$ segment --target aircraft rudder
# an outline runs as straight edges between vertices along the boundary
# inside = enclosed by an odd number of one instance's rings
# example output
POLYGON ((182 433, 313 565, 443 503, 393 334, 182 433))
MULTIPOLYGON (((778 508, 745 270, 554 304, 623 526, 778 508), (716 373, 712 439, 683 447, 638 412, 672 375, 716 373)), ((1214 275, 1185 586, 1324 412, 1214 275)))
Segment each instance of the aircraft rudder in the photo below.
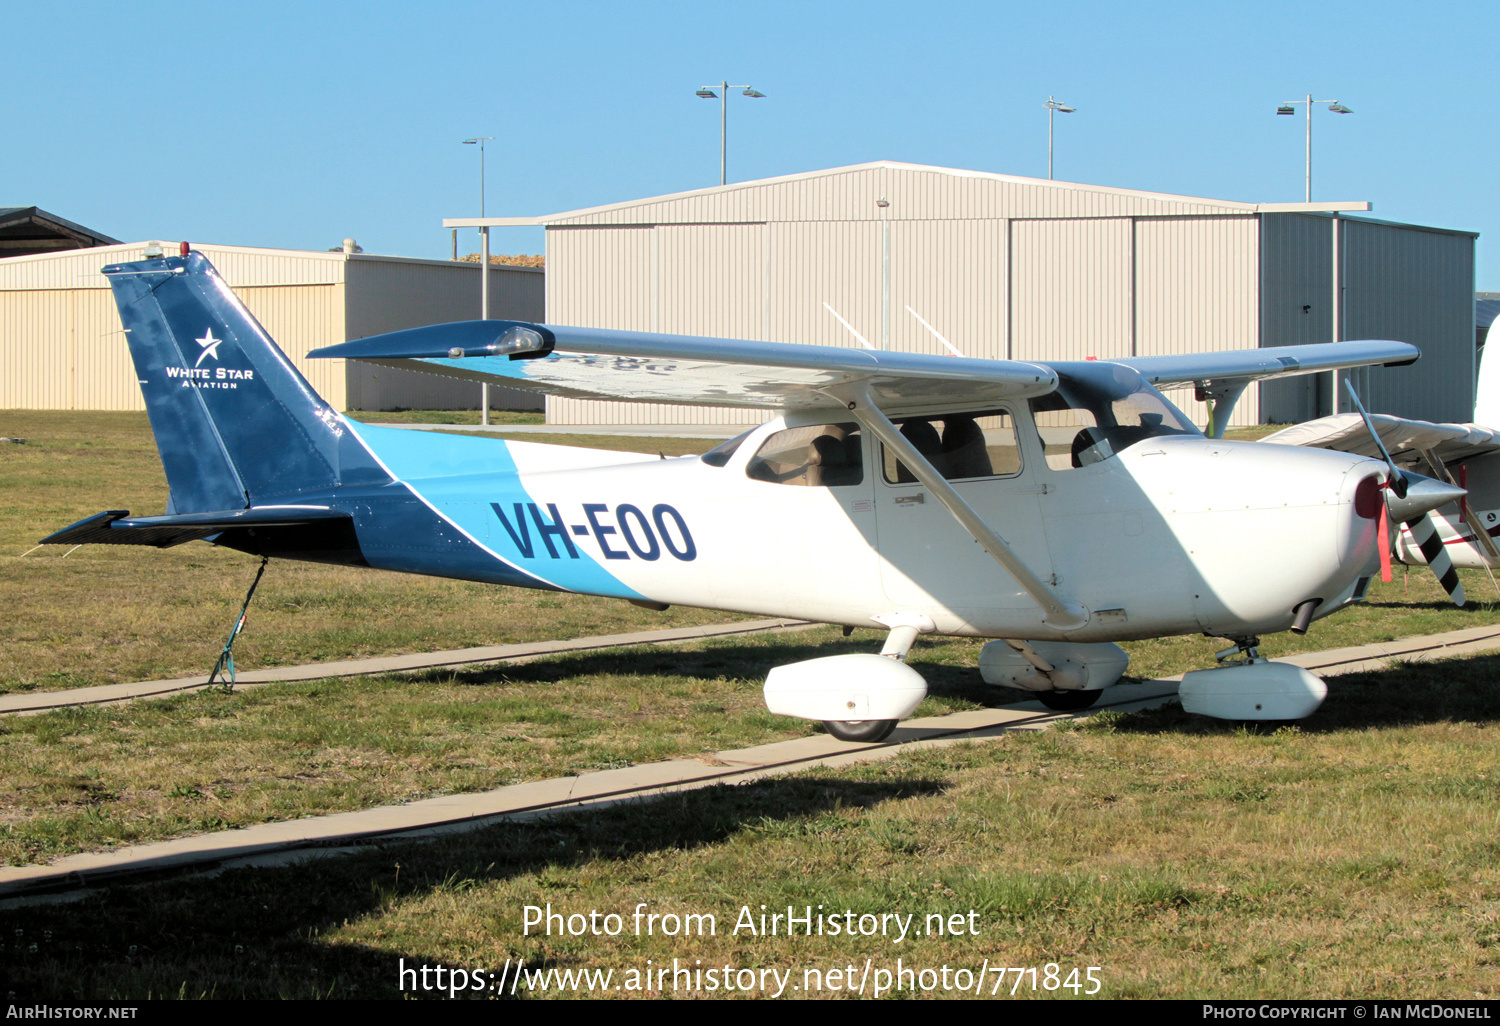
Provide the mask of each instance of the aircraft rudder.
POLYGON ((252 502, 328 491, 337 481, 338 441, 344 430, 340 416, 320 398, 202 254, 192 251, 184 255, 108 266, 103 270, 111 283, 170 486, 174 511, 241 508, 252 502))

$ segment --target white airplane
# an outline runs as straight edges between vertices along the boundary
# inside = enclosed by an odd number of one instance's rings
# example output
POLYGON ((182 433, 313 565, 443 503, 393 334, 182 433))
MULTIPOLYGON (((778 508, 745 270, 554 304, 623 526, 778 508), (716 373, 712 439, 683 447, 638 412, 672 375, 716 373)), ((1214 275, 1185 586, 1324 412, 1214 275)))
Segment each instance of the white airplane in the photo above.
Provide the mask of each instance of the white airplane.
POLYGON ((1401 342, 1369 341, 1103 362, 1029 363, 490 321, 435 325, 336 345, 311 355, 362 359, 558 395, 755 408, 772 419, 703 455, 673 459, 367 426, 347 419, 317 396, 200 253, 107 266, 171 490, 165 516, 108 510, 55 533, 46 542, 172 545, 195 538, 268 557, 313 560, 621 598, 653 609, 680 604, 888 630, 883 652, 819 658, 773 669, 764 688, 771 711, 823 722, 840 739, 879 741, 918 706, 926 687, 904 660, 918 633, 994 638, 979 660, 986 681, 1031 691, 1050 708, 1085 708, 1127 668, 1120 640, 1200 633, 1230 640, 1219 668, 1189 674, 1180 692, 1188 710, 1233 719, 1292 719, 1311 713, 1327 691, 1303 669, 1258 658, 1259 635, 1295 629, 1360 599, 1378 565, 1380 510, 1402 522, 1462 495, 1461 489, 1409 475, 1402 498, 1382 491, 1389 469, 1362 455, 1207 438, 1153 387, 1195 382, 1204 393, 1231 399, 1256 379, 1416 360, 1418 350, 1401 342))

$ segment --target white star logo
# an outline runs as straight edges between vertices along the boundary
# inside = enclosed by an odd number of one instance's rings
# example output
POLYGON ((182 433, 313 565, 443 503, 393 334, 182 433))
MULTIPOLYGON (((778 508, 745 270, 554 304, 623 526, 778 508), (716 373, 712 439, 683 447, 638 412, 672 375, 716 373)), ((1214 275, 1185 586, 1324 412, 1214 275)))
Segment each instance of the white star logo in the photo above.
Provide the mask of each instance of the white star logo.
POLYGON ((218 361, 217 347, 225 340, 213 338, 211 328, 206 330, 205 337, 194 340, 204 349, 194 366, 199 366, 207 356, 211 356, 218 361))

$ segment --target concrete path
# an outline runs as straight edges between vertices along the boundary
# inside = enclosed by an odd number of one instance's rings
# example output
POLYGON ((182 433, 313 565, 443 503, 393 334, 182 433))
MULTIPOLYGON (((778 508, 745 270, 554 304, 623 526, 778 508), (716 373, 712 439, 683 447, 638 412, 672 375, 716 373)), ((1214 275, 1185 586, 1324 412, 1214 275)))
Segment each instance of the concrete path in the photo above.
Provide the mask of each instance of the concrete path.
MULTIPOLYGON (((833 767, 893 757, 907 751, 1001 736, 1011 731, 1042 729, 1061 720, 1083 718, 1102 710, 1133 711, 1161 704, 1175 695, 1179 677, 1111 687, 1094 709, 1073 713, 1054 712, 1032 702, 904 722, 886 743, 870 745, 841 742, 827 735, 815 735, 733 751, 521 784, 473 794, 444 796, 406 804, 255 826, 64 858, 48 866, 0 867, 0 898, 16 900, 166 874, 254 864, 276 864, 355 850, 355 846, 383 840, 424 838, 489 825, 499 821, 597 808, 659 794, 756 779, 821 766, 833 767)), ((1284 661, 1332 674, 1372 669, 1397 659, 1434 660, 1500 649, 1500 625, 1287 657, 1284 661)))
MULTIPOLYGON (((658 630, 557 641, 548 641, 411 654, 245 671, 239 673, 236 688, 279 682, 461 666, 489 662, 519 662, 554 654, 645 644, 667 644, 766 631, 808 630, 821 625, 777 617, 772 619, 658 630)), ((108 704, 143 698, 163 697, 205 686, 206 674, 193 677, 117 684, 48 692, 0 695, 0 716, 41 712, 62 707, 108 704)))

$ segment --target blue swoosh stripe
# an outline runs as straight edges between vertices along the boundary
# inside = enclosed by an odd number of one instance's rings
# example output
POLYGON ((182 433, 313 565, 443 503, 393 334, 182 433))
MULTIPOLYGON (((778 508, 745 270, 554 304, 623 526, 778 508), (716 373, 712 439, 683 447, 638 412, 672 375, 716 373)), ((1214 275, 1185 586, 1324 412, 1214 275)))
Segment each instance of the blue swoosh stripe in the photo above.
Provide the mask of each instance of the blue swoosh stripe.
POLYGON ((570 558, 564 545, 554 538, 554 546, 560 558, 551 559, 533 521, 528 524, 533 556, 528 558, 501 524, 490 503, 496 503, 514 523, 515 504, 534 504, 549 521, 547 497, 536 498, 525 489, 506 441, 372 426, 350 421, 350 428, 395 477, 495 558, 565 590, 625 598, 645 597, 611 574, 586 552, 577 548, 577 558, 570 558))

